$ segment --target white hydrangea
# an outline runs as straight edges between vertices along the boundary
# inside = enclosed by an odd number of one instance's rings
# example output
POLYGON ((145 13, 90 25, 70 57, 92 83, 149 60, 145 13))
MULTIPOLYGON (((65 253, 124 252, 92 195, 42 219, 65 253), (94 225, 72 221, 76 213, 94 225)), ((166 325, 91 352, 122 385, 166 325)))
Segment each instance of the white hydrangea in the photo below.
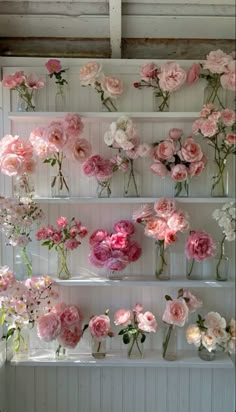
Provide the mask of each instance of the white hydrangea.
POLYGON ((213 211, 212 216, 216 221, 218 221, 219 226, 223 228, 223 234, 224 234, 227 241, 234 241, 236 237, 236 208, 234 203, 233 202, 229 202, 225 204, 224 204, 221 209, 217 209, 213 211))

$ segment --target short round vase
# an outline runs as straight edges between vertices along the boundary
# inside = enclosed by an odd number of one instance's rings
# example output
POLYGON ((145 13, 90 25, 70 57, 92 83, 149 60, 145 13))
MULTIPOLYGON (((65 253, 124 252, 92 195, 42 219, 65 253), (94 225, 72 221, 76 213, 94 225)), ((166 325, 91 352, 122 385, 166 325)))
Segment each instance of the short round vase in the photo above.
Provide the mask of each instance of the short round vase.
POLYGON ((215 360, 216 356, 216 352, 214 350, 210 352, 211 351, 209 351, 202 345, 201 345, 198 350, 198 354, 199 358, 205 361, 211 361, 215 360))
POLYGON ((108 198, 110 197, 112 192, 111 191, 111 181, 110 179, 108 180, 103 180, 105 181, 97 180, 97 194, 98 198, 108 198))
POLYGON ((103 359, 106 355, 106 338, 101 340, 93 336, 91 336, 91 353, 94 358, 99 359, 103 359))

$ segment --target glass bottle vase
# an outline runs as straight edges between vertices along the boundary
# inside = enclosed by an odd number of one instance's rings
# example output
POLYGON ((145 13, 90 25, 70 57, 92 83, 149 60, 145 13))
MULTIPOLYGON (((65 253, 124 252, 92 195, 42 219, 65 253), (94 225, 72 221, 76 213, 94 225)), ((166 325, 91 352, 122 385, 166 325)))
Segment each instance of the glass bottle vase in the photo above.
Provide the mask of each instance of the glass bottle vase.
POLYGON ((23 197, 32 197, 34 193, 34 185, 32 175, 31 175, 24 173, 24 174, 16 176, 14 176, 13 181, 13 196, 16 197, 20 198, 23 197))
POLYGON ((170 254, 169 249, 165 249, 164 246, 164 241, 156 241, 155 244, 156 248, 155 249, 155 275, 158 280, 169 280, 170 278, 170 254))
POLYGON ((221 242, 216 242, 216 254, 214 257, 215 275, 215 279, 218 281, 225 281, 228 279, 229 259, 225 252, 225 247, 224 243, 225 239, 225 235, 221 242))
POLYGON ((141 180, 141 176, 140 175, 134 168, 133 159, 129 159, 129 167, 124 173, 124 186, 123 197, 140 197, 141 180))
POLYGON ((143 358, 143 349, 142 334, 140 333, 137 333, 133 334, 129 334, 130 340, 128 344, 128 358, 132 359, 136 359, 143 358))
POLYGON ((210 352, 211 351, 208 351, 203 345, 200 345, 199 349, 198 347, 198 354, 199 358, 205 361, 211 361, 215 360, 216 356, 216 352, 214 350, 210 352))
POLYGON ((106 355, 106 339, 101 340, 101 339, 96 338, 95 336, 91 336, 91 353, 94 358, 99 359, 103 359, 106 355))
POLYGON ((63 175, 57 175, 51 177, 51 193, 52 197, 58 197, 60 198, 69 197, 70 193, 70 190, 68 184, 68 177, 63 175))
POLYGON ((153 91, 152 95, 153 103, 153 111, 156 112, 169 112, 170 102, 170 97, 168 92, 159 92, 153 91))
POLYGON ((13 251, 14 259, 14 265, 13 263, 14 268, 14 272, 17 280, 24 280, 32 276, 32 256, 28 246, 19 247, 21 246, 15 246, 13 251))
POLYGON ((173 361, 177 359, 177 329, 175 325, 173 325, 165 324, 163 328, 163 336, 162 351, 162 355, 164 359, 171 361, 173 361))
POLYGON ((63 280, 67 280, 71 278, 71 274, 69 269, 68 266, 67 257, 68 259, 68 251, 62 246, 58 251, 58 259, 57 272, 57 276, 58 278, 63 280))
POLYGON ((66 111, 66 100, 64 87, 66 87, 66 85, 57 84, 57 87, 55 99, 55 111, 58 112, 62 112, 66 111))
POLYGON ((226 160, 222 162, 221 161, 219 166, 214 162, 212 166, 211 187, 211 197, 227 197, 228 195, 228 188, 229 180, 228 171, 226 167, 226 160))
POLYGON ((189 260, 186 261, 186 275, 189 280, 213 280, 214 276, 215 267, 214 258, 212 257, 201 261, 197 261, 193 259, 189 260))

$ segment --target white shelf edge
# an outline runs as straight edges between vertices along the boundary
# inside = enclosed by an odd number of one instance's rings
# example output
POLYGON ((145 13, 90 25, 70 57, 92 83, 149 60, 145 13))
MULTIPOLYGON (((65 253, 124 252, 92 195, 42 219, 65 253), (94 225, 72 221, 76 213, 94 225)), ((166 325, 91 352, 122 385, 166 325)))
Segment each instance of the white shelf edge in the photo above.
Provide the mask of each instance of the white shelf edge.
MULTIPOLYGON (((86 197, 66 197, 68 198, 42 197, 37 196, 32 199, 36 202, 41 203, 89 203, 94 203, 98 204, 110 203, 114 204, 121 203, 128 204, 135 203, 139 204, 144 203, 153 203, 161 198, 156 197, 136 197, 138 198, 132 197, 128 198, 124 197, 118 198, 108 198, 86 197)), ((199 197, 195 198, 195 197, 184 198, 180 198, 176 197, 177 198, 173 198, 176 202, 189 204, 196 203, 214 204, 219 203, 224 203, 228 202, 235 201, 235 199, 230 197, 221 197, 217 198, 205 197, 207 198, 199 197)))
POLYGON ((235 283, 232 281, 223 281, 221 282, 213 280, 205 280, 200 281, 196 280, 189 280, 185 278, 181 278, 173 280, 160 281, 153 276, 148 275, 140 276, 134 276, 130 275, 125 277, 121 279, 110 279, 99 277, 95 277, 73 278, 66 280, 55 279, 56 284, 63 286, 123 286, 125 287, 130 285, 143 286, 175 287, 194 288, 192 287, 203 288, 230 288, 235 287, 235 283))
POLYGON ((229 369, 233 368, 233 362, 227 353, 217 353, 217 357, 214 361, 208 362, 200 359, 197 354, 197 348, 194 350, 178 351, 178 359, 175 361, 167 361, 162 358, 161 351, 153 350, 145 353, 145 348, 144 351, 144 359, 128 359, 126 353, 127 352, 117 353, 108 353, 104 359, 100 360, 93 358, 91 354, 88 353, 84 354, 70 354, 68 358, 63 360, 57 360, 54 358, 54 354, 52 350, 38 351, 26 358, 16 359, 13 358, 10 362, 10 365, 15 366, 41 367, 44 366, 54 366, 58 367, 62 366, 89 367, 161 367, 202 368, 214 369, 219 368, 229 369))

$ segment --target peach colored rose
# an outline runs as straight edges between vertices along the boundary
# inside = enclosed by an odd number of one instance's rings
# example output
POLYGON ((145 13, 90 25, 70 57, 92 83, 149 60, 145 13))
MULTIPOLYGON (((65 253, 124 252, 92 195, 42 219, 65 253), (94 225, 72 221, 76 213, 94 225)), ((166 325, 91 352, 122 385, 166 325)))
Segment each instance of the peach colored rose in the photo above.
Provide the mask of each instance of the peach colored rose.
POLYGON ((114 316, 114 321, 115 325, 120 325, 125 326, 131 323, 131 319, 132 315, 130 310, 126 309, 121 309, 117 311, 114 316))
POLYGON ((175 325, 180 326, 184 326, 188 318, 189 309, 188 308, 186 303, 184 299, 177 299, 173 300, 169 300, 166 302, 166 306, 162 319, 166 323, 175 325))
POLYGON ((169 92, 173 92, 177 90, 185 83, 187 76, 186 72, 176 63, 174 62, 169 62, 161 66, 161 70, 158 76, 159 78, 159 82, 160 88, 164 91, 169 92))
POLYGON ((101 314, 103 315, 95 316, 94 316, 90 319, 88 327, 89 327, 90 333, 94 336, 99 339, 105 338, 108 334, 110 329, 110 320, 108 316, 101 314))
POLYGON ((40 339, 46 342, 49 342, 56 339, 59 334, 61 330, 61 323, 60 319, 57 314, 51 312, 45 314, 38 319, 37 324, 37 332, 40 339))
POLYGON ((229 109, 225 109, 221 111, 221 118, 223 122, 226 126, 232 126, 236 121, 236 115, 235 111, 229 109))
POLYGON ((29 174, 33 174, 34 173, 36 168, 36 164, 34 160, 35 159, 26 159, 23 164, 23 171, 24 169, 23 173, 29 174))
POLYGON ((216 73, 220 74, 225 72, 227 66, 230 62, 232 60, 232 56, 228 55, 219 49, 215 51, 212 51, 208 54, 205 62, 203 66, 204 69, 208 69, 211 73, 216 73))
POLYGON ((157 160, 161 159, 162 160, 166 160, 172 158, 175 152, 175 145, 173 141, 171 140, 167 140, 160 142, 156 148, 154 150, 154 159, 157 160))
POLYGON ((178 152, 180 159, 190 163, 199 161, 202 159, 203 155, 200 145, 195 142, 192 137, 188 137, 183 144, 180 151, 178 152))
POLYGON ((168 174, 168 170, 165 165, 158 160, 156 160, 150 167, 151 172, 155 174, 160 177, 164 177, 168 174))
POLYGON ((198 326, 194 325, 189 325, 186 330, 186 335, 187 341, 189 344, 193 344, 197 347, 199 347, 201 343, 201 337, 202 335, 200 330, 198 326))
POLYGON ((141 67, 140 72, 141 79, 148 82, 153 78, 156 77, 157 72, 158 68, 155 63, 148 63, 146 64, 145 64, 141 67))
POLYGON ((226 143, 230 145, 235 145, 236 143, 236 134, 230 133, 232 134, 227 134, 225 140, 226 143))
POLYGON ((178 141, 181 137, 183 133, 183 130, 178 128, 174 128, 170 129, 168 134, 170 139, 174 141, 178 141))
POLYGON ((176 210, 176 205, 174 200, 166 198, 161 198, 161 199, 155 202, 154 205, 154 210, 159 217, 170 217, 176 210))
POLYGON ((124 90, 123 82, 118 78, 117 77, 105 76, 104 77, 101 83, 101 86, 106 95, 110 96, 108 97, 114 98, 123 94, 124 90))
POLYGON ((216 329, 214 328, 225 329, 226 327, 226 320, 217 312, 210 312, 206 315, 205 320, 205 326, 210 329, 216 329))
POLYGON ((167 220, 167 224, 170 229, 176 232, 179 231, 183 232, 186 231, 189 227, 189 223, 188 221, 189 217, 187 213, 182 211, 178 211, 174 213, 173 213, 171 217, 167 220))
POLYGON ((82 67, 79 72, 80 82, 82 86, 93 85, 94 85, 95 82, 97 78, 98 78, 102 68, 100 64, 96 62, 89 62, 82 67))
POLYGON ((23 173, 24 169, 24 163, 21 157, 14 154, 5 154, 7 155, 3 155, 0 160, 0 169, 2 173, 7 175, 10 176, 20 175, 23 173))
POLYGON ((144 332, 150 333, 151 332, 156 332, 157 328, 157 323, 155 317, 151 312, 148 311, 144 313, 139 313, 137 318, 138 322, 138 328, 144 332))
POLYGON ((210 352, 216 349, 217 342, 216 338, 213 334, 212 335, 210 330, 206 331, 208 332, 202 332, 201 342, 204 347, 210 352))
POLYGON ((23 158, 31 158, 33 154, 33 147, 30 142, 24 141, 23 139, 17 138, 19 139, 15 140, 10 144, 9 145, 9 151, 12 152, 12 153, 22 157, 23 158))
POLYGON ((199 78, 200 70, 201 68, 199 63, 193 63, 191 67, 189 69, 187 73, 187 84, 190 85, 194 84, 199 78))
POLYGON ((167 225, 165 220, 161 218, 155 217, 156 218, 151 218, 147 220, 146 225, 144 230, 144 234, 150 237, 152 237, 156 239, 163 240, 165 236, 165 233, 167 229, 167 225))
POLYGON ((188 176, 188 170, 186 166, 182 164, 178 164, 174 166, 171 169, 170 175, 172 179, 176 181, 181 182, 186 180, 188 176))
POLYGON ((218 122, 218 120, 219 120, 221 116, 221 112, 217 111, 213 111, 208 117, 208 121, 209 120, 213 122, 218 122))

